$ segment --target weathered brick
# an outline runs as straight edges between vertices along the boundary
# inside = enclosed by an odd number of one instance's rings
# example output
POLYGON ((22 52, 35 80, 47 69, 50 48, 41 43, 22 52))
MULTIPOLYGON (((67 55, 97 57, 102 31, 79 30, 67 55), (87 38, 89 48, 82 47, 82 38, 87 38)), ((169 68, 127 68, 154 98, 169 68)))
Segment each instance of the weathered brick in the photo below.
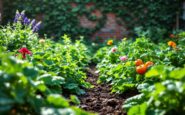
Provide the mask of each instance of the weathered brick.
MULTIPOLYGON (((103 26, 100 30, 95 33, 94 32, 93 39, 95 39, 97 37, 101 37, 105 39, 108 38, 113 38, 120 39, 124 37, 125 36, 127 36, 128 32, 124 25, 121 25, 117 23, 117 19, 118 19, 114 13, 109 13, 107 14, 106 15, 107 19, 105 24, 104 27, 103 26)), ((122 23, 124 23, 123 21, 122 23)))
POLYGON ((95 28, 97 23, 96 21, 92 21, 88 20, 86 16, 82 15, 84 16, 79 16, 80 26, 86 28, 95 28))

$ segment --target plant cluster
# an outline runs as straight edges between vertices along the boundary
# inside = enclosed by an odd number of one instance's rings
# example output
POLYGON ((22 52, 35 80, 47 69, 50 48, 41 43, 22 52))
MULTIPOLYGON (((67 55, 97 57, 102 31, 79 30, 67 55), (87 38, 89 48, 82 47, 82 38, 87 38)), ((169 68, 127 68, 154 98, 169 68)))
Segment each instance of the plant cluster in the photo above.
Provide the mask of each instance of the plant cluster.
POLYGON ((140 94, 131 98, 127 99, 123 107, 124 109, 128 110, 128 114, 131 115, 140 114, 144 115, 155 114, 167 114, 182 113, 185 111, 184 108, 184 85, 183 81, 185 77, 184 67, 185 65, 185 56, 184 51, 185 49, 184 44, 185 39, 184 32, 182 32, 176 35, 171 35, 170 40, 155 44, 148 39, 144 37, 138 38, 135 41, 124 39, 117 45, 110 44, 108 40, 108 45, 98 50, 94 61, 99 61, 97 66, 99 74, 99 78, 98 82, 101 83, 103 82, 110 83, 112 87, 112 92, 121 94, 127 91, 133 91, 138 90, 140 94))
POLYGON ((25 17, 24 12, 20 13, 17 12, 16 14, 14 23, 0 28, 0 70, 0 113, 7 114, 42 114, 44 115, 49 114, 75 114, 79 115, 84 114, 84 115, 91 114, 82 110, 75 106, 80 103, 77 97, 72 94, 84 94, 84 88, 88 88, 92 86, 89 83, 85 81, 86 75, 84 70, 88 63, 90 59, 88 55, 88 51, 86 46, 79 40, 74 43, 71 42, 70 38, 65 34, 58 43, 48 39, 43 38, 39 38, 37 32, 32 30, 36 27, 38 31, 39 28, 37 28, 40 23, 35 24, 31 23, 32 21, 28 24, 24 24, 25 17), (73 106, 69 105, 73 102, 73 106), (69 99, 64 98, 69 96, 69 99))
POLYGON ((128 114, 131 115, 140 114, 145 115, 149 115, 153 114, 162 115, 183 114, 185 111, 185 105, 184 100, 185 100, 184 96, 185 86, 184 79, 185 81, 185 67, 181 68, 176 68, 172 66, 169 66, 159 65, 154 67, 149 71, 147 72, 145 76, 146 80, 156 79, 157 81, 151 85, 151 82, 155 82, 153 81, 146 81, 141 84, 138 85, 137 89, 139 90, 140 94, 137 95, 127 99, 124 104, 123 107, 124 109, 128 110, 128 114))

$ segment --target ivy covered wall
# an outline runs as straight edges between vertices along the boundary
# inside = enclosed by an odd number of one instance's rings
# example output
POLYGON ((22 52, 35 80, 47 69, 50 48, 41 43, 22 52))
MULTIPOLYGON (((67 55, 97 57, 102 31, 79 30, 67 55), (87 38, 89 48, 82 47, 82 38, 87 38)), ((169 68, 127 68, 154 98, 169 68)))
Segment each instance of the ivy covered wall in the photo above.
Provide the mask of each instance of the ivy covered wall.
POLYGON ((137 30, 136 27, 140 27, 140 29, 145 30, 150 30, 153 35, 152 39, 156 42, 158 38, 154 38, 157 31, 159 33, 163 32, 164 34, 171 30, 175 28, 176 20, 176 13, 181 11, 181 7, 178 7, 181 5, 180 0, 119 0, 115 1, 111 0, 4 0, 3 9, 4 14, 3 19, 3 23, 7 23, 8 21, 12 21, 16 10, 26 10, 27 14, 34 17, 36 16, 38 20, 42 20, 43 24, 41 34, 46 33, 51 36, 59 37, 65 33, 69 34, 76 37, 81 35, 88 36, 93 36, 97 37, 99 31, 106 25, 107 15, 111 13, 115 14, 116 18, 116 24, 120 25, 125 27, 123 28, 129 31, 128 35, 134 35, 134 30, 137 30), (84 27, 80 21, 84 16, 90 22, 92 27, 84 27))

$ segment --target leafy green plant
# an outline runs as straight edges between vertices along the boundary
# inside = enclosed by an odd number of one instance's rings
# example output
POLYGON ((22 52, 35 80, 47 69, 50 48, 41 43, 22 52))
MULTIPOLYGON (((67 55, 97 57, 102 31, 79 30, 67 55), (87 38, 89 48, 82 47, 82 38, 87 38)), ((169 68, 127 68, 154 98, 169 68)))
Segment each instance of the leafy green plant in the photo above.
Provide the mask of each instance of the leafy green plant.
MULTIPOLYGON (((14 57, 7 55, 1 53, 0 56, 1 57, 0 64, 0 77, 1 85, 0 92, 1 90, 0 97, 0 113, 17 114, 40 114, 38 113, 44 114, 43 109, 43 108, 47 108, 53 110, 58 108, 62 109, 60 113, 64 111, 68 108, 72 113, 76 113, 81 114, 79 113, 87 114, 87 113, 77 108, 71 107, 69 105, 69 101, 64 98, 60 95, 55 94, 51 94, 52 87, 48 87, 48 83, 51 85, 50 83, 52 82, 52 86, 61 85, 61 81, 63 84, 64 80, 56 76, 51 76, 47 77, 46 73, 44 74, 37 68, 32 65, 32 63, 25 61, 19 60, 14 57)), ((74 97, 70 99, 74 100, 74 97)), ((55 111, 51 112, 54 113, 55 111)))
POLYGON ((57 76, 63 76, 61 77, 65 78, 65 82, 62 86, 63 88, 68 90, 69 91, 75 93, 82 94, 85 92, 81 89, 90 87, 90 84, 86 82, 85 81, 86 75, 84 71, 84 69, 89 61, 90 59, 87 54, 88 54, 87 48, 79 41, 75 41, 77 42, 74 44, 70 41, 69 37, 65 36, 63 36, 64 40, 60 42, 63 42, 61 43, 56 43, 49 40, 45 40, 45 42, 40 44, 36 47, 35 47, 31 50, 36 53, 33 56, 32 62, 37 66, 46 71, 57 73, 57 76))
POLYGON ((91 114, 84 111, 75 106, 80 103, 77 97, 73 95, 70 99, 63 98, 64 96, 68 97, 72 94, 79 94, 79 95, 84 93, 84 88, 89 88, 91 85, 85 81, 86 75, 84 71, 90 59, 87 48, 80 40, 72 43, 68 36, 64 35, 62 40, 58 43, 55 42, 49 39, 39 39, 38 35, 30 26, 32 25, 25 25, 18 17, 18 22, 9 25, 0 29, 0 44, 1 42, 0 51, 0 82, 1 80, 0 89, 0 113, 3 114, 55 114, 75 114, 79 115, 84 114, 84 115, 91 114), (69 105, 73 103, 74 106, 69 105))
MULTIPOLYGON (((40 68, 40 69, 51 73, 52 74, 46 75, 44 79, 51 79, 50 75, 60 76, 64 79, 65 77, 65 83, 60 84, 63 88, 68 90, 69 91, 75 93, 82 94, 85 92, 81 89, 90 87, 89 83, 85 82, 86 75, 84 71, 84 69, 90 60, 90 57, 88 56, 89 52, 86 46, 79 40, 74 43, 73 44, 70 38, 66 35, 63 36, 63 40, 60 40, 60 43, 56 43, 50 40, 40 39, 39 41, 38 34, 34 32, 33 31, 30 26, 31 25, 23 25, 22 21, 21 20, 11 25, 13 26, 9 25, 7 27, 3 27, 0 31, 1 39, 0 43, 5 49, 10 51, 15 55, 19 56, 17 57, 19 58, 21 54, 23 56, 21 58, 25 59, 26 58, 32 62, 33 62, 34 66, 36 66, 40 68), (20 51, 22 46, 24 50, 25 49, 27 48, 31 51, 27 52, 27 53, 33 56, 26 56, 26 53, 20 51), (33 47, 31 46, 36 45, 33 47), (56 74, 53 73, 58 73, 56 74)), ((61 87, 56 86, 57 90, 55 91, 61 92, 61 87)), ((47 85, 52 85, 52 87, 55 87, 53 83, 48 84, 47 82, 47 85)))
POLYGON ((15 51, 13 50, 18 49, 24 46, 28 47, 29 48, 38 41, 38 37, 37 34, 33 33, 30 28, 24 28, 23 30, 23 27, 21 23, 17 23, 13 25, 13 27, 10 25, 5 26, 7 27, 2 27, 0 30, 0 37, 1 41, 0 42, 1 46, 5 46, 7 50, 11 51, 15 51))
POLYGON ((144 84, 142 84, 138 87, 141 92, 141 94, 137 95, 126 100, 124 105, 123 108, 128 109, 129 107, 128 115, 133 115, 137 114, 138 111, 135 110, 139 110, 143 112, 142 114, 144 115, 155 114, 161 114, 159 115, 168 114, 180 114, 184 113, 184 90, 185 90, 184 86, 185 86, 184 82, 185 72, 185 68, 178 68, 161 66, 157 66, 153 68, 148 72, 147 72, 145 77, 150 78, 150 77, 154 78, 155 77, 162 80, 159 82, 157 82, 153 85, 147 85, 147 81, 144 86, 144 84))
MULTIPOLYGON (((167 65, 172 65, 178 67, 183 67, 185 60, 184 58, 185 56, 183 52, 184 46, 182 45, 183 43, 184 38, 179 39, 173 41, 177 41, 173 43, 175 44, 174 48, 168 45, 167 42, 156 44, 155 44, 148 39, 143 36, 144 37, 138 38, 134 41, 124 39, 116 46, 108 47, 104 47, 101 49, 97 51, 95 59, 101 59, 101 61, 97 66, 100 75, 99 80, 99 82, 105 82, 109 83, 110 82, 112 86, 112 92, 122 93, 126 91, 126 90, 130 90, 135 88, 141 83, 145 80, 145 78, 143 74, 148 70, 145 69, 149 69, 152 67, 147 67, 142 70, 138 70, 136 65, 134 64, 137 59, 141 59, 145 63, 143 67, 147 66, 145 62, 152 63, 156 65, 162 64, 167 65), (125 57, 125 59, 121 60, 123 59, 120 57, 125 57), (177 46, 176 44, 177 42, 178 44, 177 46)), ((153 82, 155 81, 154 79, 153 82)))

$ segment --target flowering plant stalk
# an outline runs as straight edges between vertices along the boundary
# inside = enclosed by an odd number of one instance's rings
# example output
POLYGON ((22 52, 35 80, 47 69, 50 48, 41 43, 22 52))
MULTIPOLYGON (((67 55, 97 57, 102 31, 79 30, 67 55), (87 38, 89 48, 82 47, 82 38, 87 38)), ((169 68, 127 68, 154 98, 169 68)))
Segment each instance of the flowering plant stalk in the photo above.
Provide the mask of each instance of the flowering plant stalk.
POLYGON ((35 21, 37 20, 33 19, 32 20, 25 16, 25 11, 20 12, 18 11, 17 11, 14 18, 14 23, 20 23, 25 26, 30 26, 33 32, 38 32, 38 30, 39 30, 41 25, 41 21, 37 22, 35 21))

